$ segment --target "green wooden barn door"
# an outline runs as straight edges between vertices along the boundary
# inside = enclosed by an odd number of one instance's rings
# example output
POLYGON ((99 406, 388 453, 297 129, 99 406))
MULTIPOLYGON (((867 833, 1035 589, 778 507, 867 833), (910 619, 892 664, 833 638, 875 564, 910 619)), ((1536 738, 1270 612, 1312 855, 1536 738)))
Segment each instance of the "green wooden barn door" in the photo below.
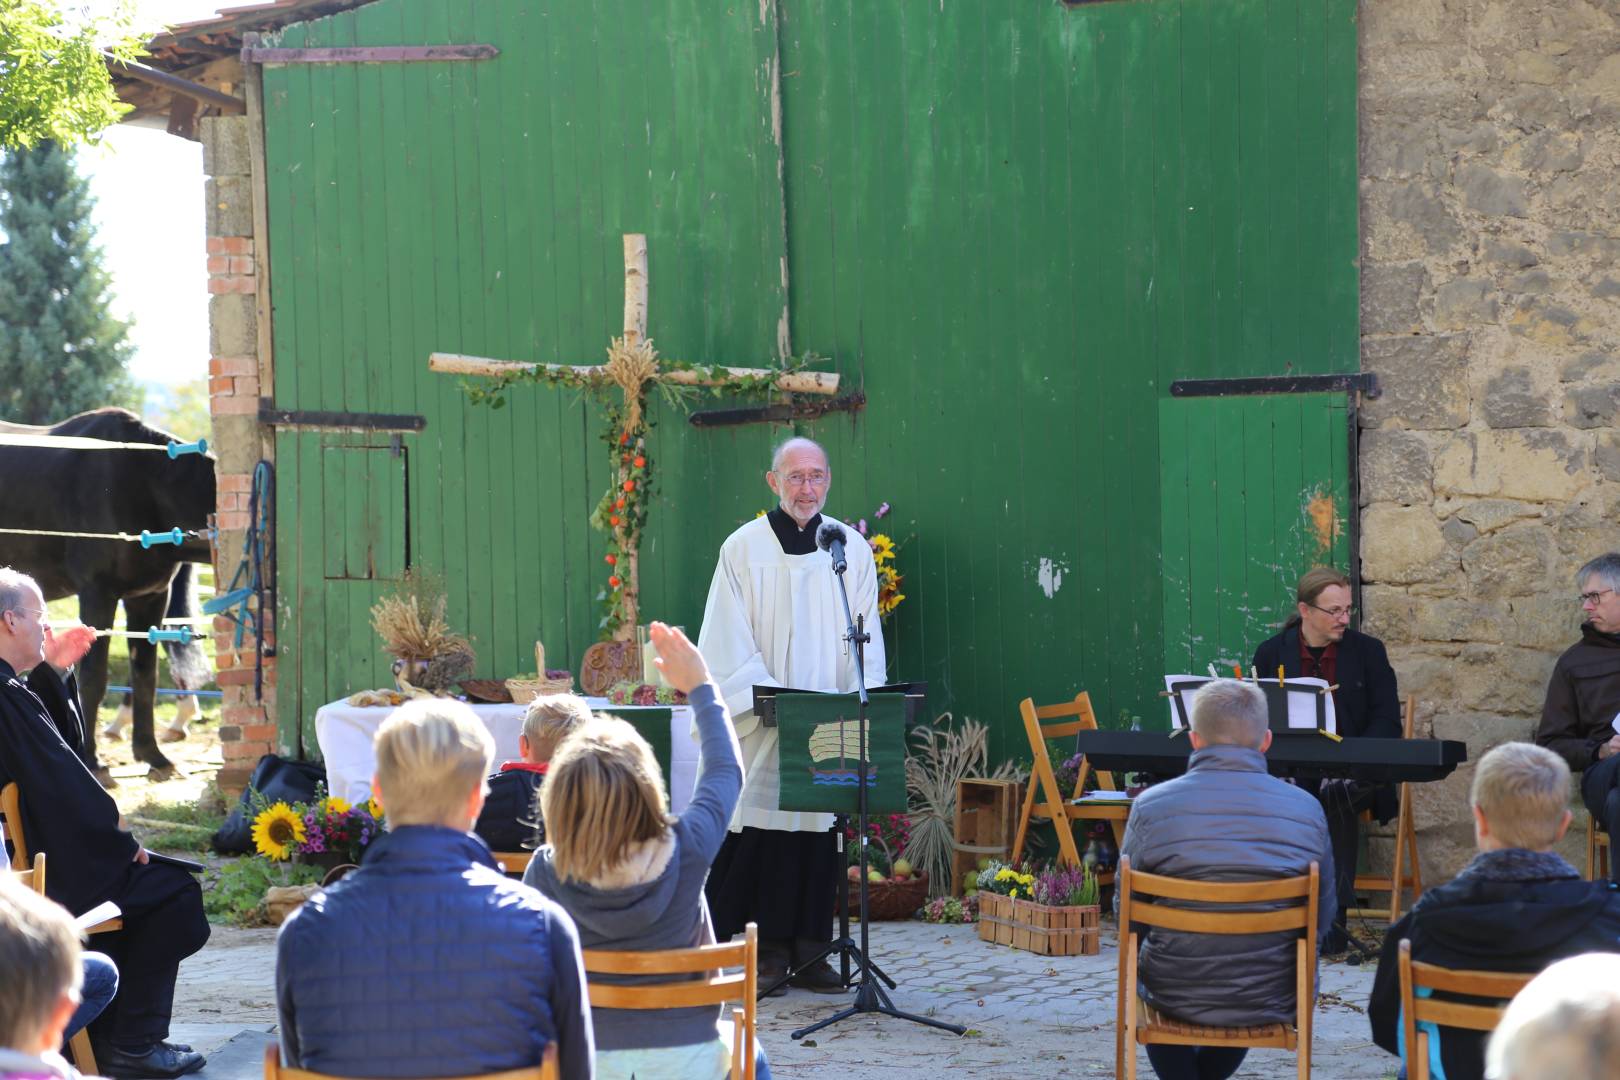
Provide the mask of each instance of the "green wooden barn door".
POLYGON ((1166 398, 1159 405, 1165 673, 1203 673, 1212 662, 1225 674, 1237 663, 1247 670, 1256 644, 1273 634, 1293 608, 1292 593, 1300 573, 1318 564, 1347 568, 1350 560, 1350 495, 1348 403, 1344 393, 1166 398))

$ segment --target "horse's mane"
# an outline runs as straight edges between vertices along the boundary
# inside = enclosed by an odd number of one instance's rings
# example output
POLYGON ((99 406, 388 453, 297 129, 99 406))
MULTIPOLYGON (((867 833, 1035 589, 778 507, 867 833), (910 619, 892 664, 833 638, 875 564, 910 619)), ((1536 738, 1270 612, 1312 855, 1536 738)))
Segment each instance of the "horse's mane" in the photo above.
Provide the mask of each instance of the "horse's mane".
POLYGON ((131 410, 117 406, 107 406, 80 413, 51 425, 28 425, 0 420, 0 433, 30 435, 71 435, 104 439, 121 442, 139 442, 163 445, 171 441, 185 441, 170 433, 147 424, 131 410))

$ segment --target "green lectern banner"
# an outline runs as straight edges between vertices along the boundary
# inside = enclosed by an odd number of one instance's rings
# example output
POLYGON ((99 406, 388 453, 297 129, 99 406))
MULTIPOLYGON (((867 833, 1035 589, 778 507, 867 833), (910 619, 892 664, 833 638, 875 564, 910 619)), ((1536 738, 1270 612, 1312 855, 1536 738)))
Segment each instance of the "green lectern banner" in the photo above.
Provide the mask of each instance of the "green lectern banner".
MULTIPOLYGON (((857 695, 809 694, 778 694, 775 703, 780 742, 780 810, 855 814, 858 806, 859 702, 857 695)), ((868 758, 868 809, 870 813, 897 813, 907 811, 904 771, 906 698, 903 694, 871 695, 867 714, 870 751, 868 758)))
POLYGON ((672 783, 671 771, 672 749, 671 727, 672 709, 668 707, 646 706, 613 706, 597 707, 596 712, 618 717, 631 724, 650 745, 662 772, 667 793, 672 783))

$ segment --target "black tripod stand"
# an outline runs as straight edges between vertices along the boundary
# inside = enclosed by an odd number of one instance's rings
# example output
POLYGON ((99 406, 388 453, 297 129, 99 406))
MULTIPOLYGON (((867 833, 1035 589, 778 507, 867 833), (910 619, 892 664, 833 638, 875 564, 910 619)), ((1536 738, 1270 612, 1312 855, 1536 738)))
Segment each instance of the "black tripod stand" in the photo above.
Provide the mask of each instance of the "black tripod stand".
MULTIPOLYGON (((895 989, 896 983, 872 963, 869 950, 868 821, 868 775, 869 742, 867 708, 870 701, 864 681, 865 645, 871 638, 864 630, 864 616, 852 619, 843 575, 845 568, 840 549, 834 551, 834 570, 848 626, 844 639, 853 645, 858 695, 858 798, 857 802, 860 876, 858 898, 861 923, 859 945, 850 938, 847 884, 840 914, 840 937, 803 967, 811 966, 837 952, 840 957, 840 966, 845 983, 849 985, 851 961, 857 965, 859 977, 853 1002, 849 1007, 811 1025, 791 1032, 790 1037, 796 1040, 838 1022, 863 1013, 879 1013, 963 1035, 966 1028, 897 1010, 884 988, 895 989)), ((842 537, 833 542, 842 549, 842 537)))

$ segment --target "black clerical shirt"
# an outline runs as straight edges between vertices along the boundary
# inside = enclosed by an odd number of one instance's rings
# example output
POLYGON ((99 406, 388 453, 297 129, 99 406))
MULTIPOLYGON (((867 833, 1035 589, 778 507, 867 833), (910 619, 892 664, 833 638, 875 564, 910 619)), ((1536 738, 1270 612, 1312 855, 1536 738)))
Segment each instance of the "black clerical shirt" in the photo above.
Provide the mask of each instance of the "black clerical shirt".
POLYGON ((817 550, 816 533, 823 520, 822 516, 819 512, 801 529, 791 516, 779 507, 769 511, 766 517, 785 554, 792 555, 812 554, 817 550))
POLYGON ((86 731, 79 714, 76 680, 70 676, 66 683, 47 663, 38 664, 23 681, 9 664, 0 659, 0 786, 15 781, 20 787, 24 835, 30 852, 47 852, 46 894, 78 915, 112 894, 140 848, 134 838, 121 828, 117 805, 80 758, 86 731))

